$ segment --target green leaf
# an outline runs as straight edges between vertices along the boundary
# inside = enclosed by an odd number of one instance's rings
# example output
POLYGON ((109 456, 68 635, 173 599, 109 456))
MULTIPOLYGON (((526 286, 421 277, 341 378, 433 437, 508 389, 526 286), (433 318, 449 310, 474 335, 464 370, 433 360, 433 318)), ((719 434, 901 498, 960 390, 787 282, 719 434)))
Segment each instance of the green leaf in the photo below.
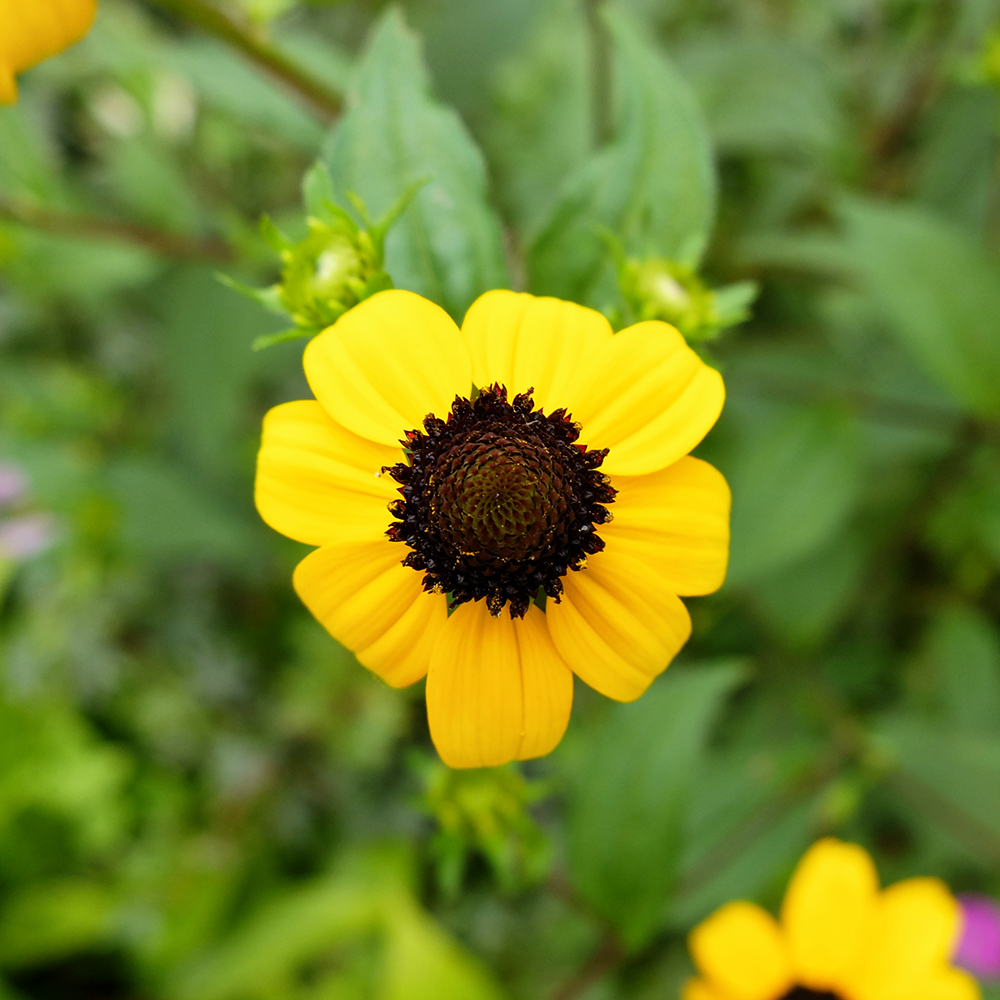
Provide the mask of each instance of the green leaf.
POLYGON ((926 638, 922 658, 933 670, 945 717, 950 725, 960 732, 1000 735, 1000 637, 991 622, 976 610, 959 604, 939 609, 926 638))
POLYGON ((847 239, 859 271, 885 315, 893 334, 907 347, 925 371, 973 413, 989 417, 1000 415, 1000 272, 961 230, 920 208, 888 205, 854 198, 842 207, 847 239))
POLYGON ((418 39, 405 25, 401 12, 392 7, 381 17, 361 64, 349 109, 330 137, 323 153, 337 191, 352 191, 363 200, 372 218, 380 218, 415 181, 431 178, 387 237, 385 267, 397 287, 409 289, 436 301, 459 320, 473 300, 484 291, 507 285, 499 221, 487 201, 485 166, 481 154, 457 115, 433 99, 418 39))
POLYGON ((563 182, 591 157, 592 133, 588 88, 588 37, 585 10, 576 0, 554 0, 546 10, 536 31, 529 35, 521 49, 499 67, 495 86, 494 111, 485 122, 484 140, 504 209, 523 233, 536 233, 549 214, 563 182))
POLYGON ((113 907, 117 901, 107 887, 88 880, 68 880, 56 882, 36 882, 5 898, 0 917, 0 964, 7 968, 57 961, 74 953, 104 945, 109 937, 113 907))
POLYGON ((879 729, 879 743, 896 765, 898 787, 916 809, 928 819, 955 835, 982 856, 1000 856, 1000 739, 994 736, 960 733, 917 718, 897 716, 883 722, 879 729))
POLYGON ((613 708, 603 726, 593 735, 580 766, 570 803, 568 847, 572 879, 581 896, 616 927, 628 947, 640 947, 660 926, 674 882, 681 850, 685 807, 692 773, 700 758, 713 718, 727 694, 739 683, 743 671, 734 663, 683 669, 674 668, 635 703, 613 708))
POLYGON ((294 327, 272 334, 257 336, 252 345, 253 351, 260 351, 277 344, 307 338, 322 332, 320 328, 310 329, 294 327))
POLYGON ((528 263, 531 290, 603 307, 614 295, 614 268, 598 230, 603 227, 618 237, 630 257, 660 256, 696 266, 707 245, 715 208, 715 176, 708 134, 689 88, 664 55, 651 44, 648 37, 623 12, 607 8, 606 18, 613 40, 621 94, 621 110, 616 139, 569 178, 549 220, 530 248, 528 263))
POLYGON ((761 580, 755 582, 751 589, 755 604, 767 622, 790 646, 803 649, 815 648, 825 641, 850 607, 864 576, 868 552, 860 537, 846 532, 834 537, 830 543, 761 580))
POLYGON ((265 369, 276 374, 296 368, 295 358, 254 354, 249 348, 257 336, 266 336, 287 326, 287 320, 276 319, 245 298, 238 297, 218 282, 211 271, 198 267, 186 267, 176 270, 163 285, 159 296, 164 326, 164 371, 171 394, 174 443, 205 480, 219 485, 230 482, 229 477, 249 469, 252 461, 246 450, 244 431, 250 422, 249 408, 251 387, 265 369))
POLYGON ((324 220, 329 213, 329 207, 335 200, 333 182, 328 169, 322 161, 317 161, 308 169, 303 177, 302 186, 303 202, 308 216, 324 220))
POLYGON ((748 425, 737 450, 736 460, 724 469, 733 488, 732 545, 728 583, 738 585, 763 578, 815 551, 831 540, 856 504, 861 486, 862 459, 861 444, 854 420, 843 412, 822 408, 790 410, 763 426, 748 425))
POLYGON ((196 557, 207 557, 230 563, 242 561, 254 550, 253 537, 245 519, 221 502, 180 468, 151 457, 119 459, 107 472, 112 494, 121 510, 121 536, 124 544, 134 553, 148 560, 167 561, 196 557))
MULTIPOLYGON (((303 980, 306 971, 323 967, 332 953, 340 956, 367 939, 377 948, 376 964, 368 969, 367 988, 353 993, 385 1000, 501 1000, 502 995, 484 968, 418 904, 409 886, 410 876, 407 851, 387 846, 345 859, 333 872, 268 899, 246 918, 226 941, 181 972, 170 994, 185 1000, 264 1000, 293 994, 292 985, 303 980)), ((338 984, 336 975, 329 984, 333 990, 338 984)))
POLYGON ((384 980, 380 1000, 501 1000, 502 994, 481 963, 448 935, 436 921, 407 898, 400 898, 388 913, 387 941, 384 956, 384 980))
POLYGON ((823 54, 797 40, 722 32, 707 35, 685 49, 679 65, 696 92, 717 147, 728 152, 817 156, 831 150, 842 124, 835 92, 835 77, 824 64, 823 54))

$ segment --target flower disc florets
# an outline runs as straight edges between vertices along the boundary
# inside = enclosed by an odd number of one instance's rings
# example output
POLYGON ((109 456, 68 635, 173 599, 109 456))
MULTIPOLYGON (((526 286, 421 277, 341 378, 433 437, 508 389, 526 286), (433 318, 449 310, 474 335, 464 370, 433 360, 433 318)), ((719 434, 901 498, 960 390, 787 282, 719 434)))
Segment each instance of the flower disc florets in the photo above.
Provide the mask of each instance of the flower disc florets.
POLYGON ((389 506, 396 520, 387 531, 389 539, 405 542, 411 549, 402 564, 424 573, 425 590, 450 593, 453 605, 484 599, 495 618, 509 601, 511 617, 523 617, 539 590, 558 602, 562 589, 561 576, 583 567, 587 556, 605 548, 594 527, 612 519, 604 505, 613 502, 616 492, 599 469, 608 449, 594 450, 575 444, 580 431, 563 408, 548 415, 534 408, 531 389, 507 402, 507 388, 496 383, 471 400, 457 396, 446 420, 430 414, 424 421, 424 431, 409 430, 403 443, 410 461, 386 469, 399 484, 403 498, 389 506))

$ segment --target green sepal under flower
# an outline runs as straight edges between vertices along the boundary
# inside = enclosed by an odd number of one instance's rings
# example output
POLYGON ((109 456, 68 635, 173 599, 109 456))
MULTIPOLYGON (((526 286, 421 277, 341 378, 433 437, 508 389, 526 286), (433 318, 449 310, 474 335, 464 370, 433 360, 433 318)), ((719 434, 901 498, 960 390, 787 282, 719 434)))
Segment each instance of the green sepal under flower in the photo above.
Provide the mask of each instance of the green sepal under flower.
POLYGON ((383 267, 385 237, 425 182, 418 182, 408 188, 378 222, 372 221, 363 202, 348 191, 347 196, 365 227, 359 226, 352 216, 334 201, 332 181, 325 166, 317 162, 302 179, 308 233, 302 240, 292 241, 266 215, 261 221, 261 234, 270 247, 277 252, 282 262, 281 277, 277 284, 263 289, 252 288, 223 275, 218 276, 226 285, 255 300, 269 310, 289 317, 295 326, 279 333, 258 337, 253 346, 256 351, 283 341, 315 336, 331 325, 345 312, 376 293, 393 287, 392 279, 383 267))
POLYGON ((422 788, 418 808, 435 819, 437 828, 431 843, 439 889, 447 899, 456 898, 471 856, 478 853, 486 860, 502 890, 511 892, 540 881, 547 873, 551 857, 547 838, 530 814, 529 807, 551 791, 545 781, 529 781, 515 765, 469 770, 454 770, 429 757, 415 753, 410 760, 411 769, 418 775, 422 788))

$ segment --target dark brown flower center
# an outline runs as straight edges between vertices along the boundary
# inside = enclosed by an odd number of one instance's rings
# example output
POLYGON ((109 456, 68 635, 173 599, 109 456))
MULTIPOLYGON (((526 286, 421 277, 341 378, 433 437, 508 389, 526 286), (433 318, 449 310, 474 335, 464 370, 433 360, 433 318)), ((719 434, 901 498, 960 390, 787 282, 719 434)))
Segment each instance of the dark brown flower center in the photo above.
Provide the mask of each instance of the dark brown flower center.
POLYGON ((599 468, 608 450, 590 450, 576 443, 580 430, 562 408, 548 415, 533 408, 532 389, 508 402, 506 387, 494 384, 470 400, 457 396, 446 420, 430 414, 424 421, 424 431, 408 431, 403 442, 409 461, 386 469, 399 484, 403 499, 389 505, 395 519, 386 533, 391 540, 405 542, 411 550, 402 563, 424 573, 424 589, 451 594, 452 606, 484 598, 494 618, 509 601, 511 617, 523 617, 531 601, 541 592, 558 601, 562 592, 561 576, 584 566, 587 556, 605 547, 594 528, 612 519, 604 505, 613 502, 616 492, 599 468))

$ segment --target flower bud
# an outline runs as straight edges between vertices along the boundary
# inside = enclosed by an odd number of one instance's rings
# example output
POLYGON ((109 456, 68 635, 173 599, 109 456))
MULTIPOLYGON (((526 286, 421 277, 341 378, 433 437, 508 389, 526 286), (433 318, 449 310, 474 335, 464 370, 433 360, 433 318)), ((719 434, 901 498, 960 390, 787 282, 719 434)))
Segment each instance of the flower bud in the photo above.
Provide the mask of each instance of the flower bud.
POLYGON ((339 220, 329 223, 311 217, 306 220, 310 232, 305 239, 281 251, 283 265, 278 294, 297 328, 321 330, 332 324, 337 318, 364 298, 370 282, 380 274, 381 267, 368 234, 339 220))
POLYGON ((744 321, 749 316, 749 306, 758 291, 753 282, 743 282, 715 290, 708 288, 692 267, 678 262, 661 258, 650 258, 642 261, 630 259, 620 264, 619 279, 623 293, 637 321, 661 320, 675 325, 690 342, 712 340, 725 328, 744 321))

